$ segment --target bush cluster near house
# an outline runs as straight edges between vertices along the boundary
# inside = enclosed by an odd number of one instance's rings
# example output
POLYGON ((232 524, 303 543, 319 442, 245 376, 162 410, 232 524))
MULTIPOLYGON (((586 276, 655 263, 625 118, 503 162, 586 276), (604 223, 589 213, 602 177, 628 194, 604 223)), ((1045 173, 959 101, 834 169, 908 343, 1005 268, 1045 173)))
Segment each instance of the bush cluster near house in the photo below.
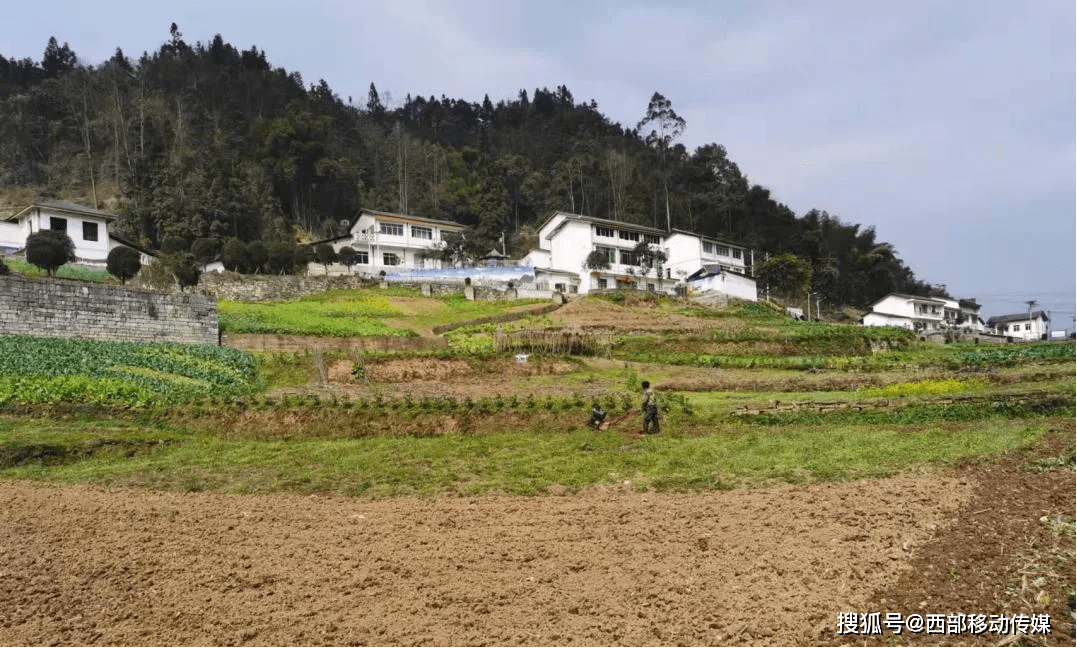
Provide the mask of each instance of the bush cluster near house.
POLYGON ((114 342, 26 336, 0 336, 0 404, 77 403, 135 406, 156 402, 178 402, 194 397, 208 395, 236 397, 258 389, 257 362, 251 355, 230 348, 208 345, 114 342))

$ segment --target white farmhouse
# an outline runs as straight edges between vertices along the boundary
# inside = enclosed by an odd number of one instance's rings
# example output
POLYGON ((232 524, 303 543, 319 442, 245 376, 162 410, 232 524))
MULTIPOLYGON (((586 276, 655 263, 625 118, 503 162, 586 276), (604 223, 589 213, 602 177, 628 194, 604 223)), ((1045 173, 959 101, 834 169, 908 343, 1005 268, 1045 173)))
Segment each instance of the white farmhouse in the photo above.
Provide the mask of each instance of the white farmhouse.
POLYGON ((891 293, 874 304, 871 311, 863 317, 863 326, 896 326, 920 332, 929 332, 946 328, 945 321, 947 300, 894 293, 891 293))
POLYGON ((987 327, 999 335, 1005 336, 1020 340, 1028 341, 1044 339, 1048 339, 1049 317, 1042 311, 1031 312, 999 316, 988 318, 987 327))
MULTIPOLYGON (((328 242, 337 251, 346 246, 352 247, 357 253, 354 268, 362 274, 378 274, 382 271, 393 272, 405 269, 428 268, 439 268, 443 265, 436 252, 444 247, 444 236, 450 233, 461 233, 466 227, 452 222, 363 209, 351 223, 347 234, 311 243, 315 245, 328 242)), ((325 269, 319 263, 311 263, 309 269, 312 274, 324 273, 325 269)), ((330 267, 330 273, 337 274, 347 270, 337 264, 330 267)))
POLYGON ((39 199, 30 205, 7 217, 0 220, 0 247, 12 250, 23 249, 29 235, 42 230, 58 230, 67 233, 73 242, 78 263, 93 266, 104 266, 110 251, 119 246, 129 247, 138 251, 144 265, 151 260, 151 253, 134 244, 119 238, 109 232, 110 225, 116 221, 116 216, 96 209, 64 201, 48 199, 39 199))
POLYGON ((522 261, 535 267, 536 283, 549 282, 551 288, 571 293, 587 293, 591 291, 624 288, 669 292, 681 281, 705 267, 707 263, 719 268, 728 267, 731 272, 745 274, 745 248, 678 230, 670 232, 646 226, 556 211, 539 228, 539 248, 528 253, 522 261), (662 250, 668 258, 661 268, 641 268, 633 251, 643 241, 662 250), (594 251, 602 253, 610 264, 608 268, 586 268, 587 257, 594 251))

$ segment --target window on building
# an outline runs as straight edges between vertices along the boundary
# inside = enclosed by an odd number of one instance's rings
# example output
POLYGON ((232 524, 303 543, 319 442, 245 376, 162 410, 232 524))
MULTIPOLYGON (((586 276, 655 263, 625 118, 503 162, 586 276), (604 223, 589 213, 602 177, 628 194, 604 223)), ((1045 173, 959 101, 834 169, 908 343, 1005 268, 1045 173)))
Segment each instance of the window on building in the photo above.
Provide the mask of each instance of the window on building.
POLYGON ((610 264, 614 264, 617 262, 616 251, 614 248, 598 246, 596 250, 604 254, 610 264))
POLYGON ((50 229, 58 231, 67 232, 67 219, 64 218, 50 217, 50 229))
POLYGON ((714 244, 709 242, 703 242, 703 252, 707 254, 713 254, 715 250, 714 244))
POLYGON ((98 224, 96 223, 83 221, 82 226, 82 238, 86 241, 98 241, 98 224))
POLYGON ((730 256, 730 247, 723 245, 717 245, 716 248, 717 254, 723 256, 730 256))
POLYGON ((741 259, 742 257, 742 250, 737 248, 733 248, 732 251, 732 257, 736 259, 741 259))
POLYGON ((661 241, 660 237, 656 235, 652 235, 644 234, 643 237, 644 241, 650 244, 656 245, 660 245, 661 241))
POLYGON ((647 290, 651 292, 655 292, 655 284, 651 283, 647 283, 647 290))
POLYGON ((620 263, 623 265, 638 265, 635 257, 631 251, 621 250, 620 253, 620 263))
POLYGON ((411 237, 418 239, 432 240, 433 231, 431 227, 415 226, 411 226, 411 237))
POLYGON ((640 241, 640 235, 638 232, 634 232, 622 230, 619 230, 618 234, 620 239, 624 240, 628 240, 636 242, 640 241))
POLYGON ((1026 331, 1030 331, 1031 329, 1031 325, 1030 323, 1026 323, 1025 325, 1025 329, 1026 331))
POLYGON ((565 284, 563 283, 555 283, 554 286, 554 290, 558 292, 565 292, 565 284))
POLYGON ((596 236, 603 237, 612 238, 615 236, 614 229, 610 227, 595 226, 595 232, 596 236))
POLYGON ((369 251, 356 251, 355 263, 364 265, 369 264, 369 251))
POLYGON ((393 266, 400 265, 400 258, 397 254, 393 253, 383 253, 383 265, 389 266, 393 266))
POLYGON ((379 225, 379 230, 381 234, 399 236, 404 236, 404 228, 402 223, 382 222, 379 225))
POLYGON ((598 288, 603 290, 608 288, 608 283, 607 279, 603 278, 599 278, 597 284, 598 282, 598 288))

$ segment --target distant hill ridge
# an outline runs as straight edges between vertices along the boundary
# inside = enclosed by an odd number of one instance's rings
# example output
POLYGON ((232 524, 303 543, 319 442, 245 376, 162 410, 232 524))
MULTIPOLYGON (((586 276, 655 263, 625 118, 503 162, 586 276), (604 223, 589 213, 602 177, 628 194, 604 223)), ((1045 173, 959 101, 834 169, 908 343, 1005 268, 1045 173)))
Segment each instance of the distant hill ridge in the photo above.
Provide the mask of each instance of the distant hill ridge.
POLYGON ((517 97, 475 100, 412 96, 390 109, 372 83, 363 96, 341 98, 323 81, 307 84, 298 73, 271 66, 265 52, 255 47, 242 51, 215 35, 208 43, 187 43, 175 23, 159 49, 132 60, 120 48, 102 64, 82 67, 71 47, 51 38, 41 61, 0 59, 0 185, 8 187, 0 196, 6 214, 30 203, 39 193, 119 213, 118 233, 148 248, 157 249, 165 236, 269 241, 327 237, 339 233, 341 222, 365 207, 453 221, 469 226, 467 245, 484 254, 505 232, 510 256, 523 254, 536 224, 556 210, 664 228, 680 228, 741 243, 756 250, 756 260, 787 254, 801 258, 810 270, 807 287, 828 303, 865 306, 892 291, 926 295, 931 291, 873 231, 816 209, 799 216, 773 198, 769 189, 751 183, 718 142, 689 151, 677 140, 686 123, 675 113, 675 102, 656 92, 648 106, 639 106, 640 123, 626 126, 609 121, 594 100, 577 101, 566 86, 519 91, 517 97))

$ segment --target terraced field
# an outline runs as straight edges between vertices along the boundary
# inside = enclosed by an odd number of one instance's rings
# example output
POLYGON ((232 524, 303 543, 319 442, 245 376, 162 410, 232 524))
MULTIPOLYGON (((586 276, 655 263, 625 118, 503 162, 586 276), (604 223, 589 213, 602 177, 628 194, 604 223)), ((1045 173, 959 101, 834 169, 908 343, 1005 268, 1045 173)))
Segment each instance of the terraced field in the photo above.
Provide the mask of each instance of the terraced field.
MULTIPOLYGON (((1072 342, 1023 345, 928 344, 902 331, 795 322, 758 303, 717 310, 665 300, 578 299, 551 313, 455 329, 436 345, 373 351, 359 338, 316 338, 283 354, 162 347, 93 347, 59 341, 8 341, 0 375, 0 635, 11 644, 541 644, 1072 645, 1074 640, 1074 347, 1072 342), (655 384, 663 409, 660 435, 639 435, 638 397, 643 379, 655 384), (585 425, 596 402, 615 424, 600 432, 585 425), (57 386, 65 379, 117 387, 114 393, 57 386), (885 623, 888 613, 910 623, 898 636, 885 623), (508 337, 533 345, 521 362, 508 337), (597 355, 566 354, 564 350, 602 349, 597 355), (58 389, 45 398, 26 385, 58 389), (574 340, 559 353, 551 341, 574 340)), ((318 308, 376 301, 392 326, 430 336, 444 301, 376 293, 326 297, 318 308)), ((473 310, 474 319, 535 306, 505 303, 496 313, 473 310)))

